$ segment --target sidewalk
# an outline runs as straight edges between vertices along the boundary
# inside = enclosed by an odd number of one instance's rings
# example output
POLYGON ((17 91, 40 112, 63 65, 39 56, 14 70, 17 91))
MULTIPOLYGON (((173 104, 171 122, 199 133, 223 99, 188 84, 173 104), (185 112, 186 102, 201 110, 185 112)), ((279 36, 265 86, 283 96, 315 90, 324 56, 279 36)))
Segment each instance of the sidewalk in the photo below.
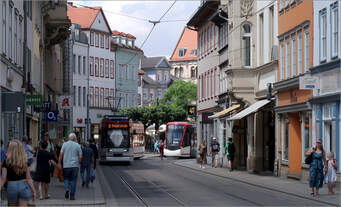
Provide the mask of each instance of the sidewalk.
MULTIPOLYGON (((51 197, 50 199, 39 200, 39 196, 37 183, 34 182, 37 194, 37 198, 35 204, 37 206, 105 206, 106 203, 103 194, 99 180, 98 176, 93 183, 89 185, 89 188, 81 187, 81 177, 79 172, 78 176, 78 180, 76 192, 75 200, 72 201, 63 197, 65 196, 64 183, 59 182, 59 180, 55 177, 51 178, 51 181, 49 185, 49 193, 51 197)), ((0 206, 7 205, 7 199, 5 202, 4 200, 0 202, 0 206)), ((32 203, 32 201, 29 202, 32 203)))
POLYGON ((262 175, 254 174, 244 171, 235 171, 229 172, 227 168, 213 168, 208 165, 207 164, 205 169, 200 168, 200 166, 195 160, 191 159, 192 160, 180 160, 175 162, 177 165, 188 168, 203 172, 209 174, 221 177, 256 186, 270 190, 281 192, 292 195, 313 200, 321 201, 327 204, 337 206, 341 206, 341 199, 340 186, 337 188, 335 188, 335 195, 328 195, 328 189, 325 184, 320 191, 320 197, 313 197, 310 195, 311 191, 307 183, 303 183, 300 181, 283 178, 272 176, 266 176, 262 175))

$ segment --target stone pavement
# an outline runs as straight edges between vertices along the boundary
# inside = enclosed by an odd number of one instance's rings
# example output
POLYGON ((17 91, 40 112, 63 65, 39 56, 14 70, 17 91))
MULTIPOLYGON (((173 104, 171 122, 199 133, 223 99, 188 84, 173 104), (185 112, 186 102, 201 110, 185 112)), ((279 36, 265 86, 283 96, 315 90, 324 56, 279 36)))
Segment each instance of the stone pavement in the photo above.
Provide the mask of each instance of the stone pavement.
MULTIPOLYGON (((98 177, 96 177, 95 181, 86 188, 81 186, 81 178, 79 172, 78 176, 78 180, 76 192, 76 200, 71 201, 70 199, 65 199, 65 195, 64 184, 60 182, 56 177, 51 178, 51 182, 49 185, 49 193, 51 197, 50 199, 39 200, 39 196, 37 183, 35 181, 35 186, 37 194, 37 198, 34 204, 37 206, 106 206, 106 202, 104 198, 100 183, 98 177)), ((0 206, 7 205, 7 201, 2 200, 2 202, 0 202, 0 206)), ((30 203, 34 203, 31 200, 30 203)))
POLYGON ((307 183, 304 183, 300 181, 285 178, 281 178, 273 176, 266 176, 257 174, 253 174, 245 171, 237 171, 235 170, 231 172, 226 168, 213 168, 206 164, 206 168, 202 169, 195 159, 185 159, 174 162, 178 165, 187 168, 193 169, 205 173, 225 178, 259 187, 264 188, 275 191, 293 195, 303 198, 314 200, 318 200, 330 205, 341 206, 341 200, 340 185, 334 189, 336 195, 328 195, 328 189, 325 184, 321 190, 320 188, 320 196, 316 197, 313 197, 310 195, 311 191, 307 183))

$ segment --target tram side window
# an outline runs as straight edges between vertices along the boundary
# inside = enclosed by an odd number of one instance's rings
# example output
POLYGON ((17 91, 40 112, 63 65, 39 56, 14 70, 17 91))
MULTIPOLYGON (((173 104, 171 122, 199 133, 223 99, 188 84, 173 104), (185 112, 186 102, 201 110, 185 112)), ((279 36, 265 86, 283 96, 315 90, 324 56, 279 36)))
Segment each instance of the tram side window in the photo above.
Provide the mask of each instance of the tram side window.
POLYGON ((184 139, 183 143, 184 147, 190 146, 190 139, 191 139, 190 135, 191 133, 190 134, 190 129, 187 129, 185 133, 184 139))

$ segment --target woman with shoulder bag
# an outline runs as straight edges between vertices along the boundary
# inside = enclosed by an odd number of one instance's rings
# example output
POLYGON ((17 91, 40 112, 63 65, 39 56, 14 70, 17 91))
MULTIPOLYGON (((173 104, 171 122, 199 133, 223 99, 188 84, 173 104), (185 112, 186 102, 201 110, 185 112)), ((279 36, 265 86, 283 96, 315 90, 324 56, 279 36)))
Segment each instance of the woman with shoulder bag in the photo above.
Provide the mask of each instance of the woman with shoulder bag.
POLYGON ((203 140, 201 144, 199 146, 198 151, 199 149, 200 161, 201 166, 200 164, 201 169, 202 168, 206 168, 203 166, 205 165, 207 150, 207 148, 205 140, 203 140))
POLYGON ((27 206, 31 197, 34 202, 35 200, 36 194, 31 176, 30 171, 28 167, 27 158, 24 147, 19 140, 12 140, 9 144, 7 157, 3 164, 2 169, 2 176, 1 189, 3 186, 7 179, 8 180, 7 189, 7 198, 9 206, 27 206))
POLYGON ((304 154, 307 156, 311 156, 311 161, 309 171, 310 169, 310 180, 309 184, 312 189, 312 193, 311 194, 315 197, 320 194, 319 193, 319 189, 323 187, 324 175, 324 169, 326 161, 326 157, 321 140, 319 138, 316 142, 316 148, 312 148, 307 152, 304 154))

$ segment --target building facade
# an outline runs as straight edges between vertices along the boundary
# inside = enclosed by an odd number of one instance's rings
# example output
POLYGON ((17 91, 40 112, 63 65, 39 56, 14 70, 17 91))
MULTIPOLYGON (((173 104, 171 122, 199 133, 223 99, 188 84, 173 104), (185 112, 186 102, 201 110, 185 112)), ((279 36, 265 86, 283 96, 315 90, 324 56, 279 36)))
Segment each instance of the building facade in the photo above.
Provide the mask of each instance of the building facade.
POLYGON ((338 162, 338 167, 340 164, 340 141, 341 135, 340 131, 341 127, 340 123, 341 115, 340 97, 341 95, 341 83, 340 54, 341 43, 340 34, 341 30, 340 23, 340 1, 314 1, 313 8, 314 6, 314 32, 313 65, 310 69, 310 73, 305 76, 317 78, 317 89, 313 91, 313 96, 310 100, 312 111, 312 144, 318 139, 321 139, 326 152, 334 152, 334 155, 338 162))
POLYGON ((162 99, 168 87, 169 87, 173 80, 170 74, 171 67, 169 63, 165 57, 143 57, 141 61, 141 69, 143 70, 144 74, 142 78, 142 105, 150 105, 157 102, 157 101, 162 99))
POLYGON ((309 69, 313 64, 313 48, 317 46, 314 43, 314 13, 313 1, 293 1, 291 2, 282 0, 278 2, 278 27, 279 49, 279 63, 278 68, 277 81, 274 85, 274 90, 277 94, 276 113, 276 140, 278 163, 278 175, 285 177, 292 177, 300 179, 307 179, 309 175, 308 170, 308 166, 304 163, 305 157, 304 153, 312 146, 312 111, 310 106, 307 101, 312 98, 312 90, 301 90, 299 87, 299 78, 309 71, 309 69))
MULTIPOLYGON (((82 31, 86 34, 90 44, 89 51, 89 85, 90 119, 91 125, 90 136, 95 139, 99 139, 99 131, 100 123, 104 115, 112 114, 111 106, 113 106, 115 85, 115 53, 111 51, 110 39, 112 35, 111 30, 102 9, 99 7, 94 7, 78 8, 69 3, 68 15, 72 22, 81 26, 82 31)), ((79 88, 73 92, 77 94, 79 88)))
POLYGON ((196 84, 197 80, 197 32, 189 29, 185 27, 182 32, 171 56, 169 62, 172 68, 171 73, 175 78, 180 79, 186 81, 191 81, 196 84))
POLYGON ((116 101, 119 101, 119 108, 122 109, 131 107, 138 106, 138 80, 139 78, 138 71, 140 67, 140 64, 143 53, 139 48, 135 46, 136 37, 132 35, 121 32, 116 31, 112 31, 113 34, 112 39, 112 49, 115 53, 116 83, 116 87, 115 93, 117 98, 116 101))

